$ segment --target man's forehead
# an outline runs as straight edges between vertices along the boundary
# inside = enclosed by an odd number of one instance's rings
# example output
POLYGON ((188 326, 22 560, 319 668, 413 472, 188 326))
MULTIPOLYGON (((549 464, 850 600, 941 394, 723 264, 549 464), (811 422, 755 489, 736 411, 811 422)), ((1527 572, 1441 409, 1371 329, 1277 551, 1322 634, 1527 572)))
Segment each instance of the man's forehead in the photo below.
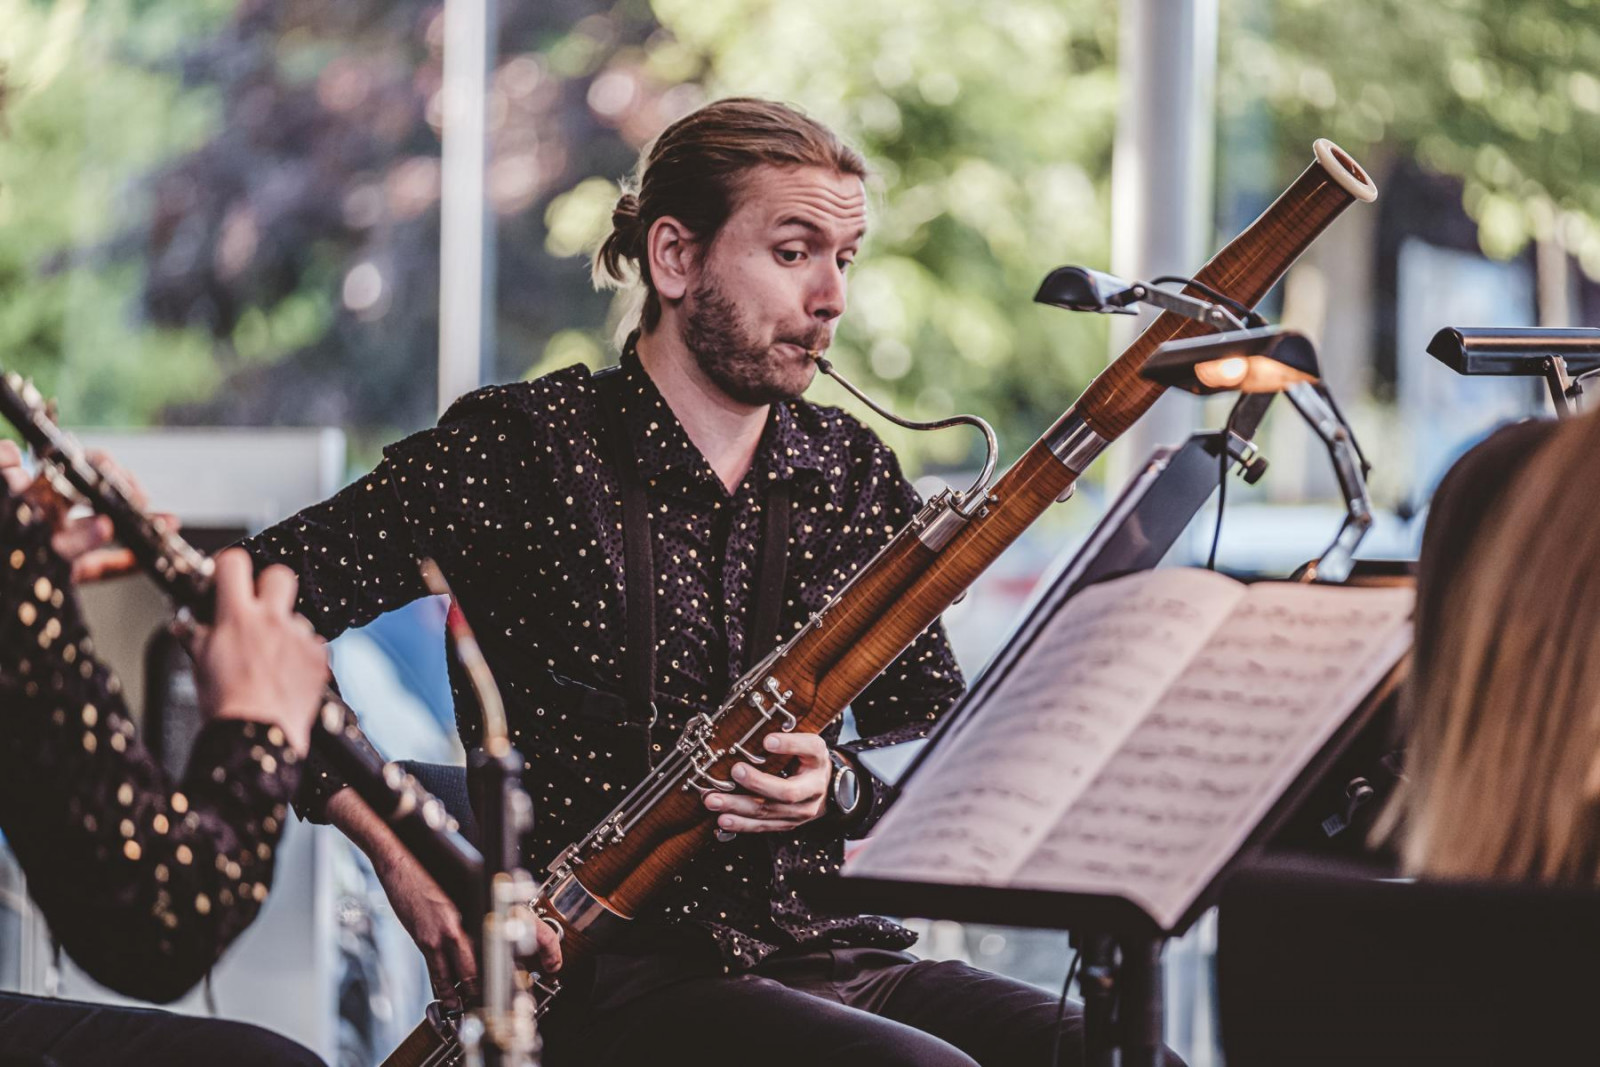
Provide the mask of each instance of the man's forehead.
POLYGON ((865 231, 867 219, 865 190, 861 178, 822 167, 763 167, 755 168, 745 183, 741 206, 764 225, 773 228, 788 224, 820 228, 838 237, 855 238, 865 231))

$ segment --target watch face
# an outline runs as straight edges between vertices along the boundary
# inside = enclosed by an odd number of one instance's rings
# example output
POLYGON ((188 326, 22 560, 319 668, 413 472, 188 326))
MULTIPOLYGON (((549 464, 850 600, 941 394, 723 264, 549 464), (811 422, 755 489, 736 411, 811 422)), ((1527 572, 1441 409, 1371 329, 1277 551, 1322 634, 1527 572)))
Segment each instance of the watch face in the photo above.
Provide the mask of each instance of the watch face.
POLYGON ((853 813, 860 801, 860 791, 858 778, 854 769, 846 765, 838 767, 834 779, 833 785, 834 803, 844 815, 853 813))

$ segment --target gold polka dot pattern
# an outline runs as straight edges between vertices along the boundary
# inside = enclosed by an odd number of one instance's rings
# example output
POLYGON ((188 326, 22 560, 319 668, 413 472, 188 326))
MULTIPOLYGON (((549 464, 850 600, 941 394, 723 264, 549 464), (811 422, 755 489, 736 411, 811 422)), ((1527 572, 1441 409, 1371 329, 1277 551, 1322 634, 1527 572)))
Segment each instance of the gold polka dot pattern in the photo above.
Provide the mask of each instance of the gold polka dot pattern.
POLYGON ((50 550, 50 531, 0 487, 0 540, 6 565, 0 571, 0 825, 28 878, 30 891, 68 953, 97 980, 123 993, 151 1000, 169 1001, 192 987, 255 916, 272 876, 272 845, 301 775, 296 755, 263 727, 237 720, 210 722, 197 737, 184 781, 174 783, 138 740, 114 677, 98 662, 69 585, 69 567, 50 550))

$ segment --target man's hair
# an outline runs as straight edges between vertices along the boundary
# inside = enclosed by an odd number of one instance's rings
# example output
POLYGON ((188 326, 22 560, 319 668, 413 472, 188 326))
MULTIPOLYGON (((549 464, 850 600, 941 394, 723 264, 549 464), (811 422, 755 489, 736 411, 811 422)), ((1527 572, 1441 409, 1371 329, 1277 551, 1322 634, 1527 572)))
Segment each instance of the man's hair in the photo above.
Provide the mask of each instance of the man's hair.
POLYGON ((683 223, 702 247, 708 247, 736 207, 744 178, 756 166, 819 167, 865 179, 868 172, 863 158, 829 129, 786 104, 750 98, 728 98, 706 105, 667 127, 643 153, 634 178, 626 184, 612 214, 612 230, 600 247, 593 262, 596 285, 621 287, 638 278, 644 289, 641 325, 648 332, 660 321, 661 305, 650 274, 646 244, 651 225, 664 216, 683 223))

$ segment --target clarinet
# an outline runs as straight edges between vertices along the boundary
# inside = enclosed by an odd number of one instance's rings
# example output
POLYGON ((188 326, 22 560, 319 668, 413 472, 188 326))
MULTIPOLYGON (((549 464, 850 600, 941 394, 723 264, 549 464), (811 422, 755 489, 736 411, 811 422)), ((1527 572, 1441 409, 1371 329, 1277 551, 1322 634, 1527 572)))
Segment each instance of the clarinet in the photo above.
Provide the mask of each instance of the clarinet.
MULTIPOLYGON (((212 619, 214 562, 158 519, 134 504, 128 487, 119 477, 95 464, 76 440, 57 425, 38 389, 14 372, 0 376, 0 413, 17 428, 40 462, 41 472, 63 497, 79 496, 96 512, 111 519, 117 537, 178 607, 180 619, 204 624, 212 619)), ((326 691, 311 736, 312 749, 342 776, 389 826, 443 888, 468 922, 481 918, 483 907, 483 858, 461 835, 445 808, 396 763, 386 763, 359 728, 353 712, 331 688, 326 691)))

